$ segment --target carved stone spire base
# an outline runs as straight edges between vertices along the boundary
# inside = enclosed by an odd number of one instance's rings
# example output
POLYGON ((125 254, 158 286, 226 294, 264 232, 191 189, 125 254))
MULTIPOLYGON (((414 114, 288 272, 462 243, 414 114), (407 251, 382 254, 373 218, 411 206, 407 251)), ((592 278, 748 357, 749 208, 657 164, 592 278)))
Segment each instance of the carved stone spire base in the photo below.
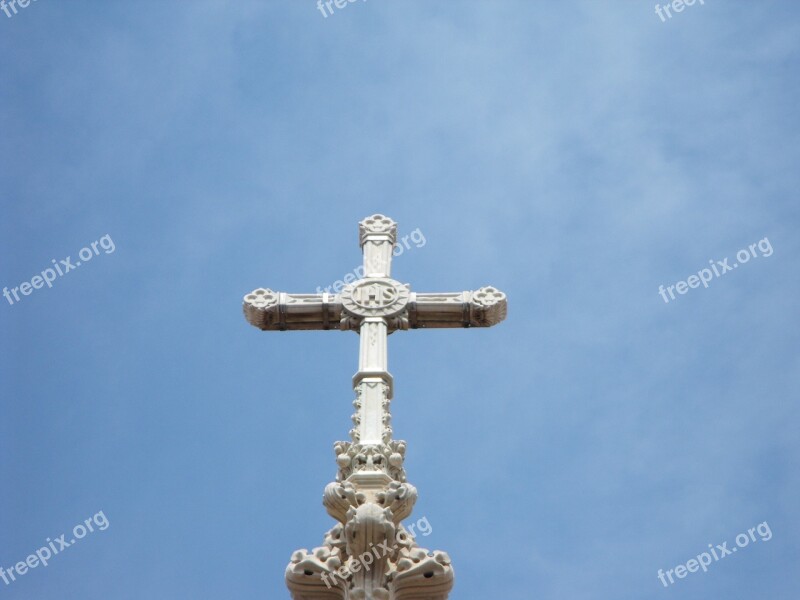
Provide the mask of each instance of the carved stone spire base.
POLYGON ((405 481, 403 465, 406 442, 392 440, 387 443, 364 445, 338 441, 334 447, 340 469, 336 481, 327 485, 323 497, 323 503, 328 513, 339 522, 325 535, 323 546, 309 550, 303 549, 294 553, 286 571, 286 582, 294 600, 446 600, 453 586, 454 576, 448 555, 440 551, 431 552, 419 546, 400 523, 411 514, 417 496, 416 488, 405 481))

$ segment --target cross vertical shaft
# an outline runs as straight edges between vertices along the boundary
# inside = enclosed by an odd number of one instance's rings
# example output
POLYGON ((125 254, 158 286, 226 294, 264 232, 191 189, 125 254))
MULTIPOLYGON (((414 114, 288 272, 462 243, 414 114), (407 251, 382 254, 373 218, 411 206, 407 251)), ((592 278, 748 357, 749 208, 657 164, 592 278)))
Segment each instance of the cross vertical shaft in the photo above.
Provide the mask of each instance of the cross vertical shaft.
POLYGON ((360 347, 359 370, 354 379, 356 395, 356 414, 354 418, 356 426, 352 436, 355 441, 364 444, 378 444, 389 441, 391 434, 389 426, 390 415, 388 409, 392 389, 391 376, 387 369, 387 327, 385 321, 379 317, 365 319, 360 328, 360 347))
MULTIPOLYGON (((381 316, 364 317, 360 327, 359 369, 354 378, 356 412, 354 419, 356 426, 352 433, 353 441, 363 444, 376 444, 387 443, 391 438, 389 403, 393 394, 393 381, 388 369, 388 328, 385 318, 381 316)), ((396 243, 397 227, 395 222, 385 217, 376 216, 365 220, 359 226, 359 239, 363 254, 365 280, 390 278, 392 253, 396 243)), ((357 293, 359 303, 378 307, 384 300, 384 295, 392 293, 377 283, 373 285, 362 286, 357 293)))

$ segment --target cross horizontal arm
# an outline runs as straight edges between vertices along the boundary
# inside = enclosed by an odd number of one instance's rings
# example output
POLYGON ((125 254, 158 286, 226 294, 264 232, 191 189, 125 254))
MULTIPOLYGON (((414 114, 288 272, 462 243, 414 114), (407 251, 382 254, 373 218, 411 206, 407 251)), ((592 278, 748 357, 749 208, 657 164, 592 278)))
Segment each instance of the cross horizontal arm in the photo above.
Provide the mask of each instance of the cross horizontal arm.
MULTIPOLYGON (((291 294, 259 288, 244 297, 243 309, 248 323, 265 331, 310 330, 340 330, 359 331, 361 319, 349 314, 341 294, 291 294)), ((490 286, 474 291, 447 293, 409 293, 407 306, 398 316, 387 320, 388 332, 400 329, 488 327, 498 324, 507 317, 507 301, 504 293, 490 286)))
POLYGON ((247 320, 250 324, 263 330, 317 330, 342 329, 342 305, 338 294, 292 294, 281 292, 275 292, 269 289, 259 288, 244 297, 243 309, 247 320))
POLYGON ((409 300, 408 311, 408 328, 447 328, 470 327, 488 327, 498 324, 507 317, 507 301, 504 293, 488 285, 476 291, 468 291, 456 293, 412 293, 409 300))

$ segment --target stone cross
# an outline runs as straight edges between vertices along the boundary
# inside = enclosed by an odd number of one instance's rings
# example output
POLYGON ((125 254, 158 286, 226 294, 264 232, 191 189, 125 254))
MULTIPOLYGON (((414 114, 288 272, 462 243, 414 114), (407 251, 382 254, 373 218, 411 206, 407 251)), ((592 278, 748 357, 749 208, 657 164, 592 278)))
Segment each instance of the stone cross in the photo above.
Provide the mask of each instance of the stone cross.
POLYGON ((396 242, 397 223, 378 213, 359 222, 359 238, 364 260, 364 277, 346 286, 339 294, 292 294, 259 288, 244 297, 244 313, 249 323, 265 331, 341 329, 360 333, 359 368, 352 380, 356 396, 351 441, 334 444, 339 470, 336 481, 327 486, 322 500, 329 514, 340 522, 326 534, 323 547, 295 552, 286 572, 286 581, 294 600, 446 600, 453 583, 453 571, 446 553, 422 550, 399 522, 410 515, 418 493, 406 480, 403 465, 406 443, 392 439, 389 405, 393 395, 393 380, 387 362, 387 336, 394 331, 421 328, 489 327, 503 321, 507 312, 506 295, 490 285, 475 291, 448 293, 419 293, 391 278, 391 261, 396 242))

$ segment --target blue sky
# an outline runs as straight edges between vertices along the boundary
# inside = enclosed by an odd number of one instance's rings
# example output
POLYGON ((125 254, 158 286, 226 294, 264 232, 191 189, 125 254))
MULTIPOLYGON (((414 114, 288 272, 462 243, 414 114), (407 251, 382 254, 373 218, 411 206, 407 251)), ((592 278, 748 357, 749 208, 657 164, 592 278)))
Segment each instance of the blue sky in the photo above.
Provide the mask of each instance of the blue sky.
POLYGON ((797 598, 800 593, 798 434, 798 187, 800 7, 794 2, 705 0, 661 22, 651 2, 371 1, 348 4, 324 19, 312 0, 102 2, 38 0, 9 18, 0 12, 0 286, 15 287, 108 234, 116 246, 15 302, 0 305, 0 565, 6 569, 101 510, 111 524, 0 589, 0 598, 160 599, 287 598, 282 573, 294 549, 317 546, 332 523, 320 503, 322 489, 336 475, 332 443, 348 436, 358 337, 340 332, 263 333, 246 324, 240 297, 258 286, 303 293, 331 283, 358 265, 357 221, 379 211, 399 221, 401 235, 420 228, 427 242, 395 259, 393 276, 420 291, 458 291, 493 284, 509 294, 509 320, 492 330, 406 331, 390 337, 390 368, 395 378, 394 432, 408 443, 407 472, 421 494, 413 518, 426 517, 433 530, 422 545, 448 551, 457 570, 453 600, 555 598, 586 600, 797 598), (766 521, 774 534, 664 588, 656 571, 670 569, 766 521), (657 292, 766 237, 774 250, 665 304, 657 292))

